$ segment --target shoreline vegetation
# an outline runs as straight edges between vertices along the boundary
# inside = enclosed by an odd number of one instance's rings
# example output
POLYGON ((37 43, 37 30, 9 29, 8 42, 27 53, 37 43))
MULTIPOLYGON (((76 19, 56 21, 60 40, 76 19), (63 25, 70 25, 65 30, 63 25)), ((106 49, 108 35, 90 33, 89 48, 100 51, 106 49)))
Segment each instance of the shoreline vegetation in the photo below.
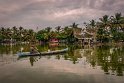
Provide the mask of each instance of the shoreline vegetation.
POLYGON ((99 45, 106 44, 121 45, 124 41, 124 15, 123 17, 121 13, 117 13, 113 16, 111 16, 105 15, 97 20, 99 21, 93 20, 92 20, 88 22, 84 22, 85 27, 78 27, 79 24, 74 23, 71 25, 63 27, 59 26, 55 27, 55 30, 51 30, 53 29, 52 27, 48 27, 44 29, 39 30, 36 32, 32 29, 24 29, 24 28, 20 26, 21 27, 17 27, 15 26, 10 28, 4 27, 0 27, 0 44, 3 43, 15 43, 26 42, 28 43, 33 42, 37 42, 41 44, 50 43, 57 43, 74 44, 84 44, 82 45, 89 44, 95 44, 99 45))

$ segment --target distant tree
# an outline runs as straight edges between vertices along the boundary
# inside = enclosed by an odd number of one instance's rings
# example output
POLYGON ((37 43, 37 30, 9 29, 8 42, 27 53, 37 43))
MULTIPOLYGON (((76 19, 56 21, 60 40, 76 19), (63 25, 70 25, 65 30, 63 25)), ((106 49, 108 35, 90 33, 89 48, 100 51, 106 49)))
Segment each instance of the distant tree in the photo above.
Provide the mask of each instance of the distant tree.
POLYGON ((55 26, 56 31, 59 33, 61 29, 61 26, 57 26, 56 28, 55 26))
POLYGON ((96 24, 95 20, 91 20, 89 26, 90 24, 91 28, 93 28, 97 25, 96 24))
POLYGON ((75 21, 73 24, 72 22, 72 25, 69 26, 73 28, 78 28, 78 25, 80 24, 76 24, 75 21))
POLYGON ((48 27, 44 29, 48 32, 46 33, 50 33, 52 28, 50 27, 48 27))

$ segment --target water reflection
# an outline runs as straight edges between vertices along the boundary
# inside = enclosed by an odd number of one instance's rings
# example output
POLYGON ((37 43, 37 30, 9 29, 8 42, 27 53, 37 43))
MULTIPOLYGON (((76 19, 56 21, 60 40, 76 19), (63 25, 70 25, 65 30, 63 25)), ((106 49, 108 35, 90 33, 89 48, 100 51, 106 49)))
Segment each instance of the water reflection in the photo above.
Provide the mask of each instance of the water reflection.
MULTIPOLYGON (((89 65, 90 63, 90 66, 94 69, 96 69, 100 67, 101 71, 102 69, 106 75, 110 75, 123 76, 124 70, 124 46, 119 46, 121 47, 115 46, 93 46, 91 47, 87 46, 82 46, 84 47, 71 45, 67 47, 69 48, 69 49, 68 53, 66 53, 62 55, 54 55, 55 57, 55 59, 60 60, 67 60, 72 62, 72 64, 77 64, 82 63, 82 65, 89 65)), ((29 51, 29 45, 12 45, 14 46, 6 45, 1 45, 0 48, 0 58, 1 62, 0 63, 4 62, 5 60, 6 62, 9 61, 10 63, 10 60, 16 57, 17 59, 17 55, 13 55, 16 53, 23 47, 24 48, 23 51, 29 51), (12 56, 11 57, 7 57, 10 56, 10 55, 12 54, 12 56)), ((53 50, 61 49, 65 48, 65 46, 51 47, 47 45, 43 45, 45 46, 37 46, 40 51, 48 51, 48 49, 53 50)), ((29 57, 24 57, 28 59, 29 59, 30 63, 32 67, 35 65, 35 62, 40 61, 38 60, 43 58, 39 56, 37 57, 31 56, 29 57)), ((52 58, 52 56, 45 56, 48 60, 52 58)), ((20 59, 22 58, 18 59, 18 60, 22 60, 20 59)))
POLYGON ((33 63, 37 61, 36 60, 35 57, 31 56, 29 59, 31 64, 32 67, 33 65, 33 63))
POLYGON ((123 76, 124 66, 124 55, 123 57, 124 51, 124 47, 111 47, 105 46, 101 46, 96 49, 96 53, 97 57, 95 58, 98 58, 98 65, 102 66, 102 68, 106 74, 110 74, 114 75, 114 74, 118 76, 123 76), (112 50, 114 51, 111 51, 112 50))

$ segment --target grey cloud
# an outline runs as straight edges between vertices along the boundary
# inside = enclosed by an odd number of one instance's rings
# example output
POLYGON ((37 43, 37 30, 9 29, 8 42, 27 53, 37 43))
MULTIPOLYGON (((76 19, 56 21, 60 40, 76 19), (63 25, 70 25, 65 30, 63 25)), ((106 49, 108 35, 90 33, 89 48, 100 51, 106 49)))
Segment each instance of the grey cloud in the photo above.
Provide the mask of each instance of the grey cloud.
POLYGON ((124 7, 124 0, 0 0, 0 25, 13 26, 15 25, 28 26, 32 28, 38 26, 46 27, 47 26, 67 25, 72 23, 73 22, 83 23, 83 21, 87 21, 91 19, 96 19, 105 14, 113 14, 117 12, 121 12, 123 15, 124 11, 123 9, 124 7))

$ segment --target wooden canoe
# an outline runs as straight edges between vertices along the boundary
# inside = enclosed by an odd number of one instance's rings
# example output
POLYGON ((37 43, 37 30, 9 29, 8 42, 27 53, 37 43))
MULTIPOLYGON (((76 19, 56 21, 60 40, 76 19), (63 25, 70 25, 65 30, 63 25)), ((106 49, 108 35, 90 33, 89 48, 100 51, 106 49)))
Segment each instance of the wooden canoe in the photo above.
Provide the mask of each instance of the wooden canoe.
POLYGON ((65 48, 65 49, 53 51, 45 52, 35 53, 31 54, 30 52, 21 52, 16 54, 20 57, 27 56, 37 56, 42 55, 40 56, 48 55, 52 55, 57 54, 64 53, 68 51, 68 48, 65 48))

